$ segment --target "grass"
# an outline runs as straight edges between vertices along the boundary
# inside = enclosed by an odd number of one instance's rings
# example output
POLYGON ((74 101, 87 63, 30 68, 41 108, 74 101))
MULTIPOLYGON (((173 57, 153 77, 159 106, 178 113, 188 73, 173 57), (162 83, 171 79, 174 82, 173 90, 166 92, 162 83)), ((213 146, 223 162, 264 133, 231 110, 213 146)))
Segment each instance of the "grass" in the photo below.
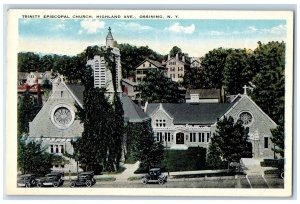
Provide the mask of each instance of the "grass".
POLYGON ((102 172, 101 175, 105 174, 106 175, 113 175, 118 174, 123 172, 126 168, 121 166, 117 171, 113 172, 102 172))
POLYGON ((126 180, 131 181, 141 180, 142 178, 142 176, 134 176, 130 177, 126 180))
POLYGON ((128 164, 132 164, 136 163, 136 160, 131 156, 132 155, 128 153, 126 156, 125 163, 128 164))
MULTIPOLYGON (((206 169, 206 164, 205 166, 206 158, 206 150, 205 148, 197 147, 191 147, 187 150, 165 150, 164 153, 164 159, 159 166, 158 164, 157 167, 159 167, 164 171, 176 172, 177 171, 186 171, 201 170, 206 169)), ((139 168, 135 173, 144 173, 148 172, 148 169, 143 169, 139 168)))
POLYGON ((104 177, 100 178, 95 179, 100 182, 113 181, 117 180, 116 179, 115 177, 104 177))

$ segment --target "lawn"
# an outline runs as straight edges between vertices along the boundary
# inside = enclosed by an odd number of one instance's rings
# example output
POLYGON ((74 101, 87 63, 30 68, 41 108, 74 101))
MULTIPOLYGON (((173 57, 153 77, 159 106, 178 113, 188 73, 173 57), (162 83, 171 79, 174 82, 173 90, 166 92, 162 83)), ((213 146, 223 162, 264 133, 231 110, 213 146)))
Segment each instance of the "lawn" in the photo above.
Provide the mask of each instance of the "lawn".
POLYGON ((162 162, 161 164, 161 168, 166 171, 169 170, 170 172, 179 171, 189 171, 206 169, 206 164, 205 166, 206 158, 206 150, 205 148, 197 147, 191 147, 187 150, 166 150, 165 153, 165 158, 162 162))

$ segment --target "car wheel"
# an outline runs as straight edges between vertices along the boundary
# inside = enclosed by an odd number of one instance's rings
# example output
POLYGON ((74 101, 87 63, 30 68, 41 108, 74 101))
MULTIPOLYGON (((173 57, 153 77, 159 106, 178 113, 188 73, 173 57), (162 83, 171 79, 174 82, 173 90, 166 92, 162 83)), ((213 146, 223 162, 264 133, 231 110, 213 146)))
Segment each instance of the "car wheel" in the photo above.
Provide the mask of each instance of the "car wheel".
POLYGON ((37 187, 42 187, 42 183, 40 182, 38 182, 37 185, 37 187))
POLYGON ((59 183, 57 182, 53 182, 53 187, 58 187, 59 185, 59 183))
POLYGON ((87 180, 85 184, 86 184, 87 187, 91 187, 92 183, 90 180, 87 180))
POLYGON ((148 183, 148 179, 144 178, 143 177, 142 182, 143 184, 147 184, 148 183))
POLYGON ((36 185, 36 181, 34 180, 31 181, 31 186, 35 186, 36 185))
POLYGON ((280 175, 281 178, 284 179, 284 173, 283 171, 280 175))
POLYGON ((71 182, 70 185, 71 188, 74 188, 76 186, 75 182, 71 182))
POLYGON ((164 184, 164 180, 163 179, 159 179, 158 182, 161 186, 162 185, 164 184))
POLYGON ((30 188, 31 186, 29 182, 28 181, 25 185, 26 188, 30 188))

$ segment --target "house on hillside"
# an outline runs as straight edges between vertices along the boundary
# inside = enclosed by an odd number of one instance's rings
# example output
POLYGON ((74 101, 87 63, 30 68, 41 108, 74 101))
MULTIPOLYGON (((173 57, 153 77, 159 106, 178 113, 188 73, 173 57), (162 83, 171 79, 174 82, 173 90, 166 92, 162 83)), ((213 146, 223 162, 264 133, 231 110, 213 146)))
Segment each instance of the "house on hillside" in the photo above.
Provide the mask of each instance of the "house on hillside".
POLYGON ((180 61, 179 57, 178 52, 175 57, 170 58, 170 55, 168 55, 168 58, 166 62, 167 74, 167 76, 173 80, 173 81, 178 82, 182 82, 183 80, 184 75, 187 68, 190 67, 189 65, 185 60, 185 56, 182 56, 182 58, 180 61))
POLYGON ((161 70, 165 72, 165 67, 159 62, 154 60, 148 59, 145 60, 136 66, 135 71, 136 69, 136 82, 139 83, 144 79, 148 71, 151 70, 155 69, 157 70, 161 70))

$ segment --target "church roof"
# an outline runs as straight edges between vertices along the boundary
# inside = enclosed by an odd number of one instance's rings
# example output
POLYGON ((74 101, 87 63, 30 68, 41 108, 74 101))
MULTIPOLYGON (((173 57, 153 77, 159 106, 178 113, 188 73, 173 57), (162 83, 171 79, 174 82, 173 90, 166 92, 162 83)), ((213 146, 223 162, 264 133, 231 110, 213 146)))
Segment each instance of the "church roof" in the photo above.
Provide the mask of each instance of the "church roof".
POLYGON ((113 39, 112 33, 111 32, 111 28, 109 27, 108 31, 109 31, 106 37, 106 39, 113 39))
MULTIPOLYGON (((124 119, 129 122, 142 122, 150 119, 144 111, 136 104, 125 94, 122 94, 121 100, 124 112, 124 119)), ((79 84, 66 84, 68 88, 72 93, 75 98, 82 104, 84 104, 83 102, 83 98, 84 86, 79 84)))
POLYGON ((220 92, 221 94, 220 89, 189 89, 191 90, 187 91, 185 98, 190 98, 190 94, 199 94, 199 99, 220 99, 221 97, 220 92))
POLYGON ((129 122, 142 122, 150 119, 146 113, 136 104, 125 94, 122 94, 122 96, 121 101, 123 105, 124 115, 124 119, 128 121, 129 122))
MULTIPOLYGON (((213 124, 227 112, 235 103, 200 103, 196 104, 186 103, 161 103, 162 107, 174 120, 174 124, 201 124, 206 125, 213 124)), ((150 115, 155 112, 159 108, 160 104, 158 103, 148 103, 146 113, 150 115)))

